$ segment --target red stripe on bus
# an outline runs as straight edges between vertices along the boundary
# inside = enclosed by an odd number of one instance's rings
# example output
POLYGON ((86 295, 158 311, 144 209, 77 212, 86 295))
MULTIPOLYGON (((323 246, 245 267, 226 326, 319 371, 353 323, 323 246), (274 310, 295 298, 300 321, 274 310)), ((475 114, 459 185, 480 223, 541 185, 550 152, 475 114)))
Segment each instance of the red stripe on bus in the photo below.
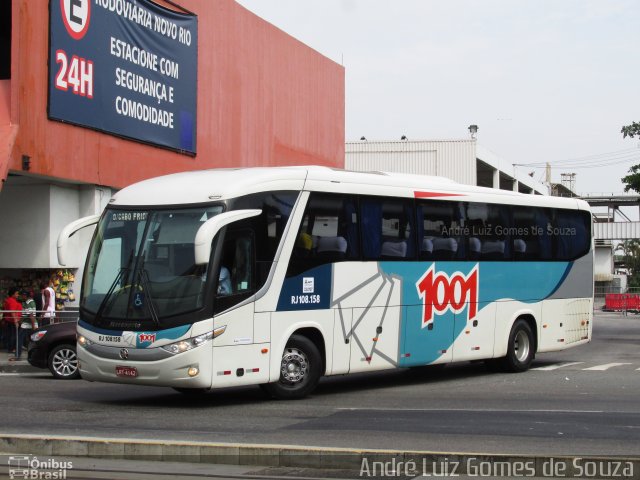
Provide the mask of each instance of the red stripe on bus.
POLYGON ((414 191, 414 197, 417 198, 425 198, 446 197, 450 197, 465 196, 465 194, 460 194, 440 192, 432 192, 414 191))

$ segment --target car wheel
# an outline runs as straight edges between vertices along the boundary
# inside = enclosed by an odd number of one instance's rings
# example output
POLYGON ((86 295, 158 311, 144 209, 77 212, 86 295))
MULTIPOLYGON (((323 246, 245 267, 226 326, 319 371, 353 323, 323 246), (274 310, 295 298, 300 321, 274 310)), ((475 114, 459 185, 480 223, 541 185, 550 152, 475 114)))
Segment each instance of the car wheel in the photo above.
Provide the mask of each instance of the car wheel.
POLYGON ((49 353, 48 364, 49 369, 55 378, 60 379, 76 379, 80 377, 78 365, 78 359, 76 353, 76 346, 66 344, 57 346, 49 353))
POLYGON ((293 335, 289 340, 282 355, 280 366, 280 379, 274 383, 265 384, 261 386, 266 392, 278 399, 297 399, 305 397, 316 387, 321 375, 322 359, 317 347, 312 341, 303 336, 293 335))

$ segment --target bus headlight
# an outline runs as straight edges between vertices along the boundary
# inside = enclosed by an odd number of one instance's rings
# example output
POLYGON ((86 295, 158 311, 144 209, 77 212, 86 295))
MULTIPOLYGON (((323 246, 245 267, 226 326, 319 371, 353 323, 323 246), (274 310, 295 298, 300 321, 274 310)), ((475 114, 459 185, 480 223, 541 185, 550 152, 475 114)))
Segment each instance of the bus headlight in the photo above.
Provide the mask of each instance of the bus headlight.
POLYGON ((82 335, 78 334, 77 337, 77 344, 83 347, 86 347, 92 345, 94 342, 88 339, 82 335))
POLYGON ((215 329, 215 330, 201 335, 163 346, 161 348, 173 354, 183 353, 199 346, 209 341, 223 333, 227 326, 215 329))

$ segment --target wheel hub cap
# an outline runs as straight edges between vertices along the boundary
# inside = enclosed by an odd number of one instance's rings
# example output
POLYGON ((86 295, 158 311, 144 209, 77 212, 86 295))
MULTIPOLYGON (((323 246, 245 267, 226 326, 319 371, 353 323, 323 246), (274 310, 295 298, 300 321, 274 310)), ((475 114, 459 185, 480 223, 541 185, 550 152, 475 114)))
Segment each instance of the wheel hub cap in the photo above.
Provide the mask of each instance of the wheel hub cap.
POLYGON ((307 372, 308 367, 308 363, 306 355, 298 349, 287 349, 281 363, 281 375, 284 380, 290 383, 298 383, 303 381, 307 372))
POLYGON ((515 354, 518 360, 522 362, 528 357, 530 345, 529 344, 529 338, 524 332, 520 331, 516 336, 514 344, 514 348, 515 354))

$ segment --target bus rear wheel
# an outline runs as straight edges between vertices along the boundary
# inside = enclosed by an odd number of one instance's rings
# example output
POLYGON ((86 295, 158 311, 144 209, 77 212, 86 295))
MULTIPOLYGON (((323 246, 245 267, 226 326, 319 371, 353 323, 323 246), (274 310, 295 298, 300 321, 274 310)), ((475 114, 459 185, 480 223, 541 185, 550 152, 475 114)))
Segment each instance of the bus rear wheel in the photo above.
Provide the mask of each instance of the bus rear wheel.
POLYGON ((503 369, 509 372, 522 372, 528 370, 535 355, 535 349, 534 336, 530 326, 525 320, 519 319, 514 324, 510 333, 509 337, 507 355, 502 360, 501 365, 503 369))
POLYGON ((299 335, 292 335, 283 352, 280 364, 280 377, 277 382, 261 385, 263 389, 272 396, 279 399, 297 399, 305 397, 315 389, 320 378, 322 361, 320 353, 314 343, 306 337, 299 335))

